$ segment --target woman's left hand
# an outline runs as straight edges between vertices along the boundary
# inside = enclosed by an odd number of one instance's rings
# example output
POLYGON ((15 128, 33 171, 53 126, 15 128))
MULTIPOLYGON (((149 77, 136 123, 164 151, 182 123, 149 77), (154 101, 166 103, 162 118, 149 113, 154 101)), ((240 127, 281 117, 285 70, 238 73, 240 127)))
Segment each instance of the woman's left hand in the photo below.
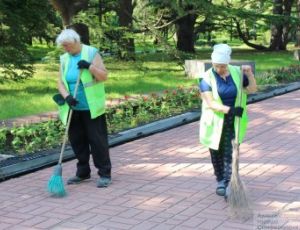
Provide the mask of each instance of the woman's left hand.
POLYGON ((249 65, 242 65, 242 70, 244 74, 248 77, 253 77, 254 75, 252 71, 252 67, 249 65))
POLYGON ((252 71, 252 69, 250 65, 242 65, 242 69, 243 73, 244 74, 246 75, 249 81, 249 85, 246 87, 247 91, 247 93, 255 93, 257 90, 256 79, 255 81, 254 75, 252 71))
POLYGON ((92 64, 84 60, 81 60, 77 63, 78 69, 89 69, 90 65, 92 64))

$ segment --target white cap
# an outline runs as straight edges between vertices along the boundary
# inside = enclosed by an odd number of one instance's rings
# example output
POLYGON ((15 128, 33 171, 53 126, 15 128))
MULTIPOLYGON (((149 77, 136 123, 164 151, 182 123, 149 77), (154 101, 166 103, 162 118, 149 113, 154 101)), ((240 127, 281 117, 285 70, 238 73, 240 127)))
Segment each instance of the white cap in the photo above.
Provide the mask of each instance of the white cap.
POLYGON ((226 44, 216 44, 218 45, 214 45, 212 55, 211 53, 211 57, 212 63, 221 64, 229 64, 229 63, 231 59, 231 53, 232 51, 230 46, 226 44))

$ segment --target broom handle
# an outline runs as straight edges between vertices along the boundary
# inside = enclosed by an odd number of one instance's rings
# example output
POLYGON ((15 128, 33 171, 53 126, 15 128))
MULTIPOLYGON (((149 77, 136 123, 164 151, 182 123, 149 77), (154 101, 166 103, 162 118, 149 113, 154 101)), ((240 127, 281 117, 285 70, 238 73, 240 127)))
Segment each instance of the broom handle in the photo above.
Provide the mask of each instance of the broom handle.
MULTIPOLYGON (((238 173, 239 161, 239 144, 240 128, 240 124, 241 118, 237 116, 235 119, 236 119, 236 128, 235 143, 237 150, 238 151, 234 151, 235 153, 234 159, 235 159, 237 163, 235 164, 236 170, 238 173)), ((242 103, 242 99, 243 81, 243 70, 241 66, 240 69, 240 76, 239 87, 238 102, 238 106, 241 107, 242 103)))
MULTIPOLYGON (((66 143, 68 138, 68 133, 70 125, 73 112, 73 109, 69 108, 69 114, 64 135, 63 140, 63 142, 58 163, 59 164, 63 163, 62 162, 63 155, 65 148, 66 143)), ((80 81, 81 72, 83 72, 80 70, 78 75, 74 91, 74 98, 76 98, 77 93, 80 81)))

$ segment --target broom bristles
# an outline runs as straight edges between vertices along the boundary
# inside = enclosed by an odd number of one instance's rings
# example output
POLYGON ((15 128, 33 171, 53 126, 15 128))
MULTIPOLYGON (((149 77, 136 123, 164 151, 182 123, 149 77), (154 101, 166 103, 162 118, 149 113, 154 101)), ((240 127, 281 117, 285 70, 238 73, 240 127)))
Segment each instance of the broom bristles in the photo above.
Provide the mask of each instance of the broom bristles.
POLYGON ((59 164, 54 168, 54 172, 53 174, 49 180, 48 182, 47 189, 50 194, 54 196, 62 197, 66 195, 66 192, 64 187, 64 183, 62 177, 62 168, 60 164, 59 164))
POLYGON ((238 147, 234 142, 233 144, 233 148, 235 152, 233 154, 233 162, 232 166, 233 170, 228 188, 227 195, 227 200, 229 204, 231 215, 240 218, 244 218, 242 219, 248 218, 252 216, 252 211, 250 203, 250 201, 247 194, 246 188, 239 175, 238 168, 239 170, 239 166, 238 159, 239 151, 238 147))
POLYGON ((232 174, 231 180, 228 189, 228 195, 227 200, 229 204, 230 210, 232 216, 244 219, 251 217, 252 213, 252 212, 246 189, 238 174, 232 174))
MULTIPOLYGON (((227 200, 229 203, 230 211, 233 216, 240 218, 247 218, 251 217, 252 213, 249 200, 246 191, 246 189, 239 175, 239 146, 241 118, 237 116, 235 119, 236 126, 235 127, 235 139, 232 140, 233 153, 232 172, 230 182, 228 187, 228 191, 226 191, 227 200)), ((242 99, 243 95, 242 91, 243 87, 243 68, 241 67, 240 75, 239 88, 240 90, 238 96, 238 105, 242 107, 242 99)))

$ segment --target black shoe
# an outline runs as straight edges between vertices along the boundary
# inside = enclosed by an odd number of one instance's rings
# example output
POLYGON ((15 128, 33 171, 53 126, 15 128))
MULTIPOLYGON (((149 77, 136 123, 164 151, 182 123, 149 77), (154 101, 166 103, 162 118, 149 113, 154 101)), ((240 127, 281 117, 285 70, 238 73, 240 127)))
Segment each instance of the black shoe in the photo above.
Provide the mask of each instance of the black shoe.
POLYGON ((112 182, 111 178, 107 177, 100 177, 97 182, 97 187, 101 188, 106 187, 108 187, 112 182))
POLYGON ((80 177, 76 176, 69 178, 67 182, 68 185, 73 184, 78 184, 85 180, 90 179, 90 175, 85 177, 80 177))
POLYGON ((216 194, 220 196, 224 196, 226 192, 226 187, 224 181, 222 180, 223 181, 219 181, 217 185, 216 192, 216 194))

